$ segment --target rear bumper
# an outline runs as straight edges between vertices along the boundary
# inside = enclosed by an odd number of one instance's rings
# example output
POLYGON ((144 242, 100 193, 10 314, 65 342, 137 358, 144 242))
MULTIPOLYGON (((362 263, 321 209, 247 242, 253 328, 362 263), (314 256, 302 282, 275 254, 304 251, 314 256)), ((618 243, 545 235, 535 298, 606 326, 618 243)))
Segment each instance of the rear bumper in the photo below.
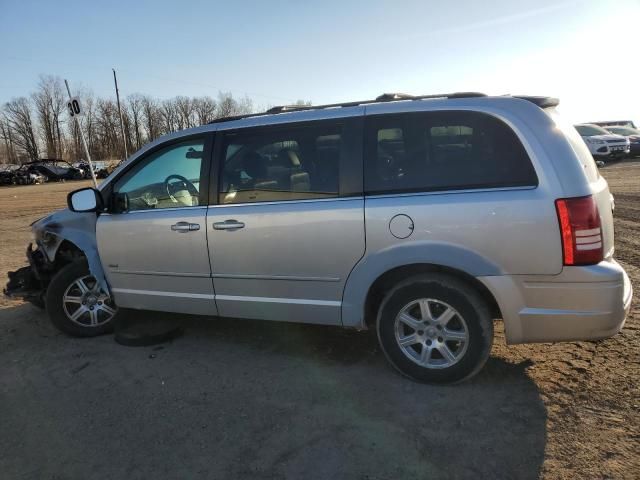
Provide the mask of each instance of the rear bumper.
POLYGON ((518 275, 483 277, 479 278, 494 295, 503 314, 507 344, 563 341, 594 340, 611 337, 620 331, 630 308, 632 297, 632 286, 624 269, 614 260, 601 262, 597 265, 581 267, 565 267, 559 275, 551 276, 522 276, 518 275))

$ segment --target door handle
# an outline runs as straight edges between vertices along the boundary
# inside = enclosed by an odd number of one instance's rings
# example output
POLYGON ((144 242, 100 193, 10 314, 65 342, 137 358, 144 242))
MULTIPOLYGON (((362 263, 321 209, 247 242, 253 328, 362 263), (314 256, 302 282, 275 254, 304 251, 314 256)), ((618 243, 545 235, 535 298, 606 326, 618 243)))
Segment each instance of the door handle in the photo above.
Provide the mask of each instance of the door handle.
POLYGON ((237 221, 233 219, 230 219, 223 222, 217 222, 213 223, 213 228, 216 230, 235 230, 240 229, 245 227, 245 223, 237 221))
POLYGON ((171 230, 177 232, 184 233, 192 231, 197 231, 200 229, 200 225, 195 223, 191 223, 182 221, 175 224, 171 225, 171 230))

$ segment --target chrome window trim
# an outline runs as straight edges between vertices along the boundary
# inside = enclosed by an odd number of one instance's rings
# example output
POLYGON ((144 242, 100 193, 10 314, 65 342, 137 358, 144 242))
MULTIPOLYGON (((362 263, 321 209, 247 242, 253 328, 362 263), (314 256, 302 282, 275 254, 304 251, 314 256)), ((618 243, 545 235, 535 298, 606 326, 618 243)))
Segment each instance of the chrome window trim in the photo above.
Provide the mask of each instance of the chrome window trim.
POLYGON ((208 207, 205 205, 199 205, 197 206, 185 206, 179 207, 159 208, 145 209, 129 211, 117 213, 104 212, 100 212, 100 216, 122 215, 142 213, 153 212, 162 212, 169 211, 186 210, 205 209, 208 207))
POLYGON ((460 194, 481 193, 490 192, 511 191, 534 190, 538 188, 538 186, 519 186, 515 187, 504 187, 486 188, 468 189, 448 190, 428 191, 402 192, 391 193, 369 194, 365 196, 366 199, 377 198, 392 198, 396 197, 419 196, 444 195, 447 194, 460 194))
POLYGON ((275 205, 282 204, 303 203, 326 202, 357 200, 362 200, 366 197, 358 195, 360 196, 354 196, 348 197, 348 196, 328 198, 306 199, 283 200, 262 202, 237 203, 209 205, 208 208, 231 207, 241 207, 263 205, 275 205))

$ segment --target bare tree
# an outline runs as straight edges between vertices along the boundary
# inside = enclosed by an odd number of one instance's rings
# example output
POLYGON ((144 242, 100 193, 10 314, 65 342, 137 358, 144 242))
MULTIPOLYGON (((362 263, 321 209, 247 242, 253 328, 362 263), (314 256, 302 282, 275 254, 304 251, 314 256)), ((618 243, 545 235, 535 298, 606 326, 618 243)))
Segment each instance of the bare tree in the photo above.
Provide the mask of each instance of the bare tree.
POLYGON ((216 111, 216 102, 212 98, 208 96, 198 97, 193 99, 197 125, 203 125, 209 123, 215 119, 216 111))
POLYGON ((0 117, 0 135, 2 138, 5 148, 5 157, 3 158, 4 162, 2 163, 17 163, 17 158, 14 147, 13 142, 12 135, 8 120, 3 113, 0 117))
POLYGON ((143 117, 143 121, 147 136, 147 141, 154 141, 161 133, 161 129, 160 124, 161 120, 157 101, 151 97, 145 95, 141 97, 143 117))
POLYGON ((96 106, 96 133, 99 139, 99 144, 95 146, 97 151, 100 158, 105 158, 121 154, 121 149, 119 117, 116 102, 110 99, 98 99, 96 106))
POLYGON ((25 97, 19 97, 7 102, 4 107, 5 113, 12 136, 14 145, 22 150, 28 159, 37 160, 39 156, 39 151, 36 139, 33 119, 29 100, 25 97))
POLYGON ((135 141, 133 144, 136 150, 140 149, 143 144, 143 132, 142 128, 143 116, 143 97, 139 94, 134 94, 127 97, 126 108, 129 118, 130 116, 131 127, 135 141))
POLYGON ((234 99, 231 93, 227 92, 219 92, 217 106, 217 117, 227 117, 252 113, 254 108, 252 100, 245 96, 238 101, 234 99))
POLYGON ((194 106, 194 100, 188 97, 183 96, 179 96, 175 98, 174 102, 176 110, 178 122, 178 129, 191 128, 196 126, 196 114, 194 106))
POLYGON ((236 102, 233 98, 232 94, 228 92, 219 92, 218 97, 217 106, 217 110, 216 117, 221 118, 228 117, 234 115, 236 108, 236 102))
POLYGON ((170 133, 175 132, 178 128, 178 115, 177 110, 176 103, 174 99, 166 99, 161 102, 159 111, 162 122, 162 129, 163 133, 170 133))
POLYGON ((41 75, 37 88, 37 91, 32 94, 32 98, 38 122, 40 136, 44 143, 48 157, 62 157, 62 135, 60 127, 60 118, 65 108, 65 99, 64 90, 61 78, 48 75, 41 75))
POLYGON ((242 115, 249 114, 254 112, 253 100, 246 96, 242 97, 237 103, 235 115, 242 115))
MULTIPOLYGON (((114 100, 97 98, 85 90, 75 91, 82 105, 83 115, 79 118, 80 126, 66 117, 66 97, 63 84, 59 76, 41 75, 35 92, 29 96, 11 100, 0 111, 4 116, 0 115, 0 160, 13 161, 26 158, 37 159, 41 150, 48 156, 76 160, 86 157, 81 140, 81 130, 84 134, 91 156, 97 160, 121 157, 122 143, 118 112, 114 100)), ((216 101, 209 96, 195 97, 180 96, 163 100, 140 94, 131 95, 125 100, 122 115, 126 141, 136 149, 164 134, 208 123, 217 118, 252 113, 255 108, 252 100, 247 97, 234 98, 230 92, 219 92, 216 101)), ((298 104, 309 104, 301 100, 298 104)))

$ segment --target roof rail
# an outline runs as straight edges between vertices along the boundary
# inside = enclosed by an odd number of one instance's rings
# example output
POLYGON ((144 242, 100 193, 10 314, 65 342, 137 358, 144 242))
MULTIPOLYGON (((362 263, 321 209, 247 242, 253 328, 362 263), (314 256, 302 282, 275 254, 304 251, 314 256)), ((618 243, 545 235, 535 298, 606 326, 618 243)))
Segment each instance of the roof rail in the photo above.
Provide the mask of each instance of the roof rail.
POLYGON ((310 107, 307 105, 284 105, 280 106, 275 106, 268 109, 263 113, 267 114, 271 114, 287 112, 291 111, 304 110, 308 109, 310 107))
MULTIPOLYGON (((283 105, 270 108, 264 112, 233 116, 219 118, 209 122, 211 124, 267 115, 299 111, 330 109, 331 108, 343 108, 378 103, 398 101, 411 101, 442 98, 447 99, 486 97, 486 94, 477 92, 453 92, 455 93, 422 95, 416 96, 403 93, 384 93, 372 100, 355 101, 349 102, 318 105, 283 105)), ((517 95, 512 97, 528 101, 542 108, 556 107, 559 103, 559 99, 553 97, 537 96, 523 96, 517 95)))

